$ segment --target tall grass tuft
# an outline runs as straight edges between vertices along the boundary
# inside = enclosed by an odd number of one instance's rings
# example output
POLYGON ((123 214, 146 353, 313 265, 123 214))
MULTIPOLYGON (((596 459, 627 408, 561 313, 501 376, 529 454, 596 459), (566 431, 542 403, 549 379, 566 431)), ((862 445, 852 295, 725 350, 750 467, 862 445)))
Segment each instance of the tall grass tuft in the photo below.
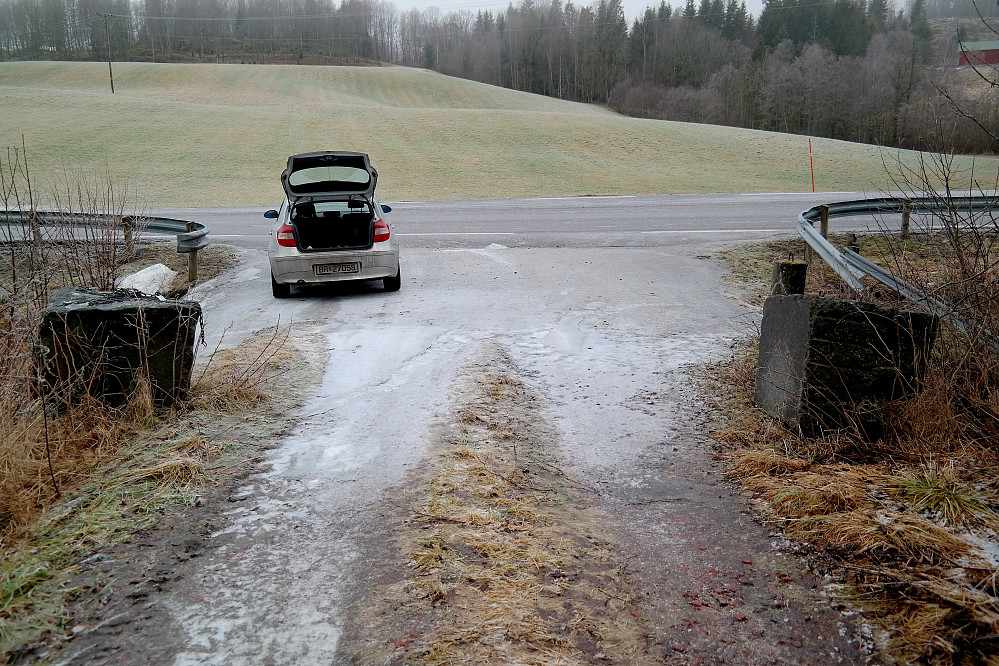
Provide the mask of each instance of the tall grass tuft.
POLYGON ((966 484, 960 482, 953 463, 938 468, 932 464, 926 464, 922 470, 910 474, 903 478, 900 483, 904 495, 911 500, 914 509, 931 514, 947 525, 978 525, 995 526, 998 517, 993 508, 996 498, 987 493, 970 487, 966 484))
POLYGON ((206 364, 202 367, 199 375, 192 380, 192 393, 190 401, 193 407, 207 411, 222 413, 253 408, 267 398, 265 387, 283 373, 281 366, 292 358, 294 354, 286 347, 291 331, 290 327, 281 328, 279 320, 269 334, 264 333, 235 349, 220 349, 225 336, 223 335, 206 364))

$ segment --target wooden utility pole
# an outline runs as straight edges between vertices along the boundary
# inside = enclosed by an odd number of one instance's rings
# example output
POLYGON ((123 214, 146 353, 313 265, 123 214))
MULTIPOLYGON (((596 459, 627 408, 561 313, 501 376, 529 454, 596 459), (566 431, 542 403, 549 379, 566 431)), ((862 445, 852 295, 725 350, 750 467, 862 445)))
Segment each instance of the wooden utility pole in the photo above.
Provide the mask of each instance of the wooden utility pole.
POLYGON ((101 14, 104 20, 106 36, 108 58, 109 76, 112 94, 114 94, 114 90, 113 75, 111 59, 111 44, 109 28, 109 23, 111 16, 110 14, 101 14))

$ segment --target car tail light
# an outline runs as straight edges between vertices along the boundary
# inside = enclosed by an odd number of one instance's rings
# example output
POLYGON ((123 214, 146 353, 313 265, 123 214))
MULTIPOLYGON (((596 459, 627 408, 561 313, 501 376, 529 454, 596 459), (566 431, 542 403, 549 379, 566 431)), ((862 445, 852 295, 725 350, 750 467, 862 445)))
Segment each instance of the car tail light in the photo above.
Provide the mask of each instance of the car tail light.
POLYGON ((374 242, 378 242, 387 241, 390 237, 390 230, 388 224, 382 219, 375 220, 374 238, 374 242))
POLYGON ((296 242, 294 236, 293 228, 289 224, 285 223, 279 227, 276 233, 276 238, 278 245, 285 247, 296 247, 296 242))

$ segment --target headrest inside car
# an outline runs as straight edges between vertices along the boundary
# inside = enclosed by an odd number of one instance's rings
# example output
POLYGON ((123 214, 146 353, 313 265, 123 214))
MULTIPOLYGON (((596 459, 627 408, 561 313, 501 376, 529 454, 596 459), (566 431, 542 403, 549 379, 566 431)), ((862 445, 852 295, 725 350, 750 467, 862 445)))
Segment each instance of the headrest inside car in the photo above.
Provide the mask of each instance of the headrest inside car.
POLYGON ((305 217, 315 217, 316 212, 314 203, 306 202, 297 205, 295 208, 295 218, 298 219, 305 217))

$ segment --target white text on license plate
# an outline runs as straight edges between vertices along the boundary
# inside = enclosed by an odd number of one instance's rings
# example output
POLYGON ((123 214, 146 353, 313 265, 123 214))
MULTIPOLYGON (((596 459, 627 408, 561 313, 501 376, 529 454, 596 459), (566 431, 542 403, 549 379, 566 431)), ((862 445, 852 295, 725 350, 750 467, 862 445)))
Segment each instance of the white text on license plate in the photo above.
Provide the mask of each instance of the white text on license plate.
POLYGON ((360 262, 352 262, 350 263, 326 264, 319 264, 314 266, 316 275, 346 274, 349 273, 358 273, 360 269, 360 262))

